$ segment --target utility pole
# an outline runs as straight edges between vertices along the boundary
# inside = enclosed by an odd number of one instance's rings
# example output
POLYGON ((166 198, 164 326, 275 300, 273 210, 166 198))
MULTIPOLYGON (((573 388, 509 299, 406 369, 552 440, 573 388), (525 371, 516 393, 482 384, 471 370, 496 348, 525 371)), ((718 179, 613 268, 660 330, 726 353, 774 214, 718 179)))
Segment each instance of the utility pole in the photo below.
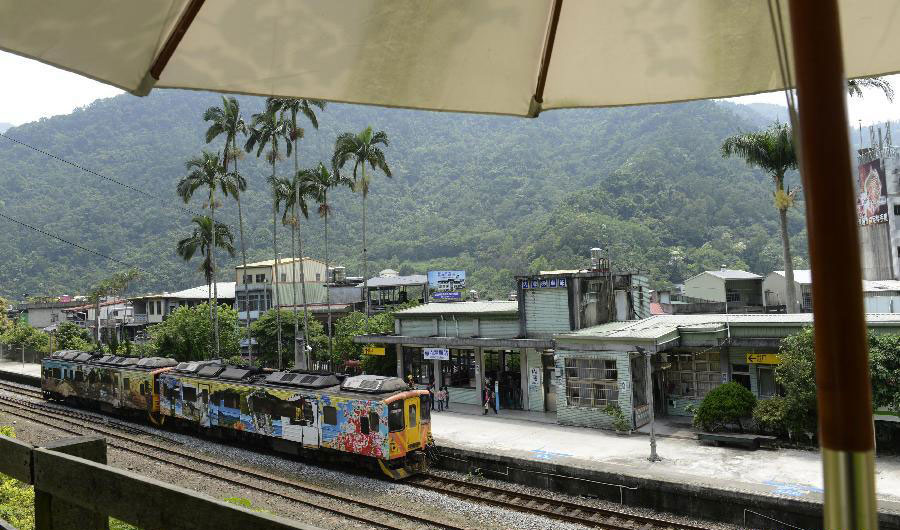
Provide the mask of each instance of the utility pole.
POLYGON ((655 416, 653 394, 651 356, 650 352, 641 347, 637 347, 638 352, 644 355, 646 360, 645 371, 646 369, 645 385, 650 421, 650 455, 647 459, 651 462, 657 462, 662 460, 657 453, 657 448, 655 432, 655 416))

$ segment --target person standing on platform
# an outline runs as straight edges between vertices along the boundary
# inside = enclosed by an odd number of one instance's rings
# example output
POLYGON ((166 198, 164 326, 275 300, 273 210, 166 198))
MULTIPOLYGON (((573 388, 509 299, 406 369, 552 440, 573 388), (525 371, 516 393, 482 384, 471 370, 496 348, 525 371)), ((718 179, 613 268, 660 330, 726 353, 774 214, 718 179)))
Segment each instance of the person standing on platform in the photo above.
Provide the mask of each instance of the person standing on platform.
POLYGON ((444 407, 449 411, 450 395, 449 390, 446 384, 443 388, 444 402, 444 407))
POLYGON ((430 408, 431 412, 435 410, 435 385, 433 380, 430 380, 427 389, 429 393, 430 408))
POLYGON ((415 386, 413 377, 412 373, 407 376, 407 382, 408 390, 414 390, 415 386))
POLYGON ((436 396, 438 408, 437 407, 438 412, 442 412, 444 409, 444 401, 445 391, 441 388, 436 394, 436 396))
POLYGON ((490 406, 491 396, 491 387, 490 382, 484 386, 483 401, 483 415, 487 415, 490 406))
POLYGON ((492 386, 489 390, 490 395, 489 398, 489 404, 492 411, 496 414, 498 414, 496 402, 496 399, 497 395, 494 390, 492 386))

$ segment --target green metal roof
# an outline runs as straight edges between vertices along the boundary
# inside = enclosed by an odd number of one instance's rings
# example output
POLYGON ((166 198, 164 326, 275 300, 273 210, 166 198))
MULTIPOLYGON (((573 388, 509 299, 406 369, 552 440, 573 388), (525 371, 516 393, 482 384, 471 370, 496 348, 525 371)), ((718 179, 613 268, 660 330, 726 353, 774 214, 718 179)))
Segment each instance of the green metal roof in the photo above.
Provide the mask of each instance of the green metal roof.
POLYGON ((397 312, 395 316, 399 318, 410 317, 440 315, 481 314, 500 314, 514 316, 518 314, 518 302, 514 301, 479 301, 477 302, 462 302, 430 303, 417 306, 397 312))
MULTIPOLYGON (((657 315, 641 320, 608 323, 583 329, 572 333, 555 335, 556 341, 599 341, 604 342, 649 341, 657 342, 671 339, 682 333, 706 333, 724 331, 726 326, 737 327, 799 327, 813 325, 813 316, 810 312, 799 314, 743 314, 657 315)), ((868 326, 873 327, 887 326, 900 328, 900 314, 872 313, 866 315, 868 326)))

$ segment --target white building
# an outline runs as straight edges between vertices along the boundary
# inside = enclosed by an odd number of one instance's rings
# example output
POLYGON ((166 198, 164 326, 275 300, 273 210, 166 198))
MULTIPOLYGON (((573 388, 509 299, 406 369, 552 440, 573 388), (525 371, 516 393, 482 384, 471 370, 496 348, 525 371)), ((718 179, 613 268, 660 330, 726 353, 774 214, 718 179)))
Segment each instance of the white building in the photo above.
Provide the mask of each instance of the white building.
MULTIPOLYGON (((301 282, 300 259, 286 258, 278 260, 277 271, 275 260, 268 260, 247 264, 246 270, 241 264, 235 268, 236 278, 235 290, 236 304, 240 319, 247 318, 247 310, 251 321, 258 319, 260 315, 277 304, 280 308, 288 309, 305 304, 301 282), (274 289, 277 272, 277 298, 274 289)), ((308 305, 326 305, 326 270, 324 262, 308 257, 303 257, 303 275, 305 280, 308 305)))
POLYGON ((720 302, 727 302, 729 311, 748 306, 757 306, 762 307, 764 303, 763 297, 762 276, 747 271, 727 269, 705 271, 688 279, 684 283, 684 296, 701 301, 720 302))
MULTIPOLYGON (((785 271, 773 271, 767 276, 763 282, 764 301, 767 306, 786 306, 787 304, 785 271)), ((801 269, 799 270, 794 270, 795 295, 800 303, 800 312, 812 312, 812 284, 811 271, 807 269, 801 269)))

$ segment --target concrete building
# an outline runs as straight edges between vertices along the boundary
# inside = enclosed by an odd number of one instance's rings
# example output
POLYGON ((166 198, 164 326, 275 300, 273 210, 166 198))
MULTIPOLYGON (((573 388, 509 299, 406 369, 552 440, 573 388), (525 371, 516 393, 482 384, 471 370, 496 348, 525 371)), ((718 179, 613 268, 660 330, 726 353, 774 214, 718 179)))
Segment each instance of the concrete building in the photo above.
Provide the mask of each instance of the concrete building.
MULTIPOLYGON (((369 279, 367 283, 368 290, 366 294, 369 300, 369 308, 372 313, 383 311, 393 305, 401 304, 412 301, 426 302, 428 294, 428 279, 426 275, 407 275, 403 276, 391 269, 380 271, 379 276, 369 279)), ((361 290, 363 285, 358 286, 361 290)))
MULTIPOLYGON (((133 329, 132 336, 135 336, 137 331, 142 330, 150 325, 162 322, 167 316, 180 307, 190 307, 209 302, 209 287, 205 285, 174 292, 165 292, 128 298, 133 307, 133 318, 125 325, 133 329)), ((217 301, 220 305, 233 306, 235 301, 235 282, 216 282, 217 301)))
POLYGON ((857 176, 856 180, 858 196, 857 204, 863 275, 863 280, 900 280, 900 182, 896 177, 900 169, 900 151, 892 143, 890 126, 888 125, 883 134, 881 129, 870 128, 870 147, 859 149, 857 155, 857 176))
POLYGON ((715 271, 705 271, 688 279, 684 283, 684 296, 696 301, 727 302, 727 311, 740 312, 757 310, 762 311, 764 305, 762 281, 762 276, 750 272, 723 268, 715 271))
MULTIPOLYGON (((763 282, 762 289, 763 287, 765 305, 769 307, 780 306, 786 306, 787 304, 785 271, 774 271, 767 275, 763 282)), ((800 312, 812 312, 812 281, 811 270, 807 269, 793 270, 794 276, 794 287, 799 306, 800 312)))
MULTIPOLYGON (((866 313, 900 313, 900 280, 863 280, 862 286, 864 301, 864 308, 866 313)), ((784 271, 772 271, 763 282, 763 287, 767 306, 775 306, 784 305, 785 297, 785 284, 784 271)), ((795 270, 795 289, 801 301, 801 311, 807 313, 812 311, 812 279, 810 270, 795 270)))
MULTIPOLYGON (((235 267, 236 278, 235 293, 239 319, 246 319, 248 310, 251 322, 257 320, 261 314, 275 306, 276 300, 275 286, 277 283, 277 302, 280 308, 287 309, 304 305, 300 268, 300 259, 287 258, 278 260, 277 269, 275 260, 268 260, 247 264, 246 271, 242 265, 235 267), (296 299, 293 291, 296 282, 296 299)), ((309 306, 324 306, 326 302, 326 270, 324 262, 308 257, 303 257, 304 275, 309 306)))
POLYGON ((81 306, 85 302, 45 302, 43 303, 30 303, 20 304, 15 307, 13 311, 17 318, 25 321, 31 326, 39 329, 52 328, 62 322, 66 321, 66 309, 81 306))
MULTIPOLYGON (((646 355, 651 355, 653 404, 656 415, 688 415, 687 405, 698 405, 709 391, 725 382, 732 381, 742 384, 760 398, 773 397, 777 391, 773 370, 779 361, 777 354, 782 339, 813 323, 811 314, 659 315, 637 321, 608 323, 571 333, 555 336, 558 422, 562 424, 610 428, 613 420, 602 409, 609 403, 617 403, 636 428, 647 422, 649 409, 646 391, 646 355)), ((900 316, 889 314, 868 314, 868 327, 878 333, 900 333, 900 316)))
POLYGON ((86 328, 91 332, 92 336, 97 337, 97 326, 99 313, 100 336, 102 341, 106 341, 108 335, 115 333, 119 341, 126 339, 132 340, 134 336, 125 325, 133 319, 133 308, 129 300, 110 297, 102 298, 98 306, 88 303, 80 302, 73 307, 69 307, 64 310, 66 314, 66 320, 86 328))

